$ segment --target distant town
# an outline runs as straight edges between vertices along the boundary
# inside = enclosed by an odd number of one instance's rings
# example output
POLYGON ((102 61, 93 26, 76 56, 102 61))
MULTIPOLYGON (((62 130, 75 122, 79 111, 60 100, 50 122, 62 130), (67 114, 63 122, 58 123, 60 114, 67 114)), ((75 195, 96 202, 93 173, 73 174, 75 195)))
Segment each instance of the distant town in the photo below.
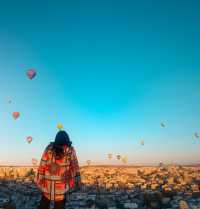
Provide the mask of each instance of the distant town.
MULTIPOLYGON (((82 187, 80 191, 67 195, 66 209, 87 209, 91 208, 96 209, 200 209, 200 167, 196 166, 184 166, 170 165, 166 166, 162 164, 152 167, 116 166, 85 166, 81 167, 82 187)), ((0 209, 36 209, 38 203, 40 199, 41 195, 34 182, 34 178, 37 172, 37 167, 4 166, 0 166, 0 209)))

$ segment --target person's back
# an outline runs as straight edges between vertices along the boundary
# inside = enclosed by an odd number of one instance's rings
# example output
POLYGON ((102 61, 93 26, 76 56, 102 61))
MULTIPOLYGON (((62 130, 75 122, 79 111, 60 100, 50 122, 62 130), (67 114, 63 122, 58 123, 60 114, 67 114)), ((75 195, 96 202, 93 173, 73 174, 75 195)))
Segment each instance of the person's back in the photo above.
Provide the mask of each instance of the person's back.
POLYGON ((38 186, 41 190, 43 194, 42 198, 39 205, 38 209, 45 209, 49 208, 50 200, 55 201, 55 208, 64 209, 65 201, 65 197, 66 193, 71 191, 75 189, 79 189, 81 185, 80 175, 78 161, 76 156, 75 149, 71 145, 71 143, 67 134, 65 131, 59 131, 56 136, 55 142, 48 145, 44 152, 38 169, 38 173, 36 181, 38 186))

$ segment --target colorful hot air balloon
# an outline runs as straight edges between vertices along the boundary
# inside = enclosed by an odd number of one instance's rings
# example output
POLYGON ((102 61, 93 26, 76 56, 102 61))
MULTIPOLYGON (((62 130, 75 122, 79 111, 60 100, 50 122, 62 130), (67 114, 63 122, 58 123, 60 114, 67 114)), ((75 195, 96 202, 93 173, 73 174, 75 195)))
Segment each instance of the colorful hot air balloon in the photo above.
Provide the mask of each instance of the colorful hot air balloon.
POLYGON ((27 140, 28 143, 31 143, 33 139, 31 136, 28 136, 26 140, 27 140))
POLYGON ((36 75, 36 71, 34 69, 30 69, 27 71, 27 75, 29 79, 33 79, 36 75))
POLYGON ((200 136, 200 134, 197 132, 194 133, 194 134, 196 138, 199 138, 200 136))
POLYGON ((125 165, 128 161, 128 159, 125 155, 122 159, 122 161, 125 165))
POLYGON ((144 145, 144 140, 141 140, 140 144, 141 142, 141 145, 144 145))
POLYGON ((116 155, 117 160, 120 160, 121 159, 121 155, 116 155))
POLYGON ((63 126, 60 122, 59 124, 58 122, 57 127, 59 130, 63 129, 63 126))
POLYGON ((35 167, 38 163, 38 160, 36 158, 32 158, 32 163, 35 167))
POLYGON ((166 127, 165 123, 162 122, 160 123, 161 127, 165 128, 166 127))
POLYGON ((108 159, 111 160, 113 156, 110 152, 108 155, 108 159))
POLYGON ((18 112, 13 112, 12 115, 15 120, 20 116, 20 113, 18 112))

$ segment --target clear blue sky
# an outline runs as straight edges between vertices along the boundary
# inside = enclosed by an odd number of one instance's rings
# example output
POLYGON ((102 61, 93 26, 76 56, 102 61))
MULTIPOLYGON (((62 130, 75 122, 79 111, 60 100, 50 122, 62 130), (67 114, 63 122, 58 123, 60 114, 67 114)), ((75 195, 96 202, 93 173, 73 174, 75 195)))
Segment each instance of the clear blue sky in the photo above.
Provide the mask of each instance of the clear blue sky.
POLYGON ((29 164, 32 157, 40 158, 44 148, 54 137, 57 131, 56 124, 61 121, 69 134, 77 151, 79 161, 83 164, 87 159, 91 159, 95 163, 117 163, 115 160, 108 162, 107 153, 119 154, 128 156, 130 163, 156 163, 160 161, 184 163, 191 162, 198 162, 200 158, 199 154, 200 140, 195 138, 193 133, 200 130, 200 62, 199 58, 200 50, 200 15, 199 11, 200 5, 198 1, 174 0, 163 1, 153 0, 130 1, 107 0, 35 1, 5 1, 0 3, 0 125, 1 129, 0 164, 29 164), (34 68, 38 71, 35 79, 30 80, 25 76, 28 68, 34 68), (17 121, 13 120, 11 115, 13 111, 19 111, 22 115, 17 121), (25 138, 30 135, 35 139, 31 145, 26 143, 25 138), (166 128, 159 127, 162 120, 167 124, 166 128), (142 138, 145 142, 145 146, 139 145, 142 138), (12 98, 12 105, 7 102, 8 98, 12 98))

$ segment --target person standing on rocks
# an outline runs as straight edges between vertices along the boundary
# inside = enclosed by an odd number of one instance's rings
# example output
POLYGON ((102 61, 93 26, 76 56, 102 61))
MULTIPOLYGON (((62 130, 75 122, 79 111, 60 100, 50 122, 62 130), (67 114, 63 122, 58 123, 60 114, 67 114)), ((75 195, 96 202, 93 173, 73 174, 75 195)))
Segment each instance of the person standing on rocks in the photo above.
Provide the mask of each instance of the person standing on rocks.
POLYGON ((65 131, 61 130, 57 134, 54 142, 50 143, 45 150, 42 157, 38 170, 37 176, 35 180, 38 187, 42 192, 42 197, 39 204, 38 209, 49 209, 51 201, 54 201, 54 209, 64 209, 66 200, 66 194, 75 191, 79 190, 81 187, 81 180, 78 162, 75 150, 70 139, 68 135, 65 131))

